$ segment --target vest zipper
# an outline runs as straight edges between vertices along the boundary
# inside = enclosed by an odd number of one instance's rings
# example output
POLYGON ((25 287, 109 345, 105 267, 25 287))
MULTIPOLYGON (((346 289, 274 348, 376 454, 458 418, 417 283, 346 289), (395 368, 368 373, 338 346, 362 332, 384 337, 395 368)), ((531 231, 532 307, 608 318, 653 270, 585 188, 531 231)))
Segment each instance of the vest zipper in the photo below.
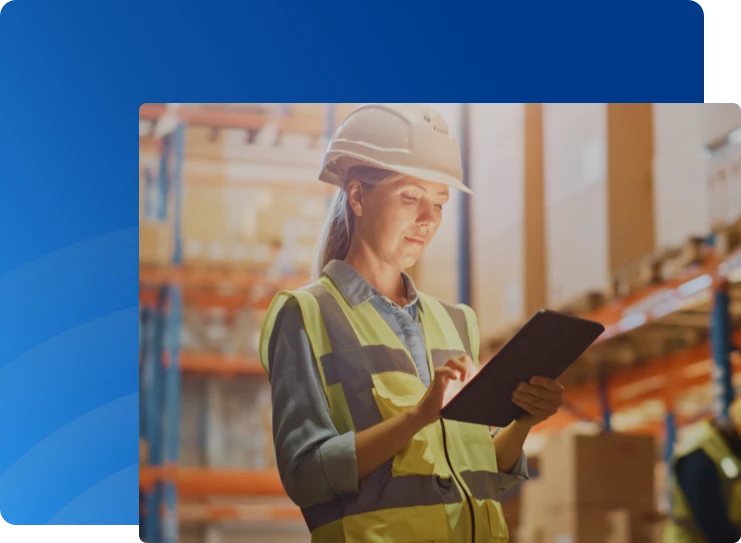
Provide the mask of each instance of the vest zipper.
POLYGON ((447 444, 447 439, 444 421, 441 417, 440 422, 442 430, 442 434, 444 449, 446 460, 451 471, 452 475, 458 484, 466 499, 469 509, 471 519, 472 543, 476 542, 475 533, 475 518, 473 504, 467 491, 461 480, 459 479, 450 459, 447 444))
MULTIPOLYGON (((442 438, 445 456, 453 478, 454 478, 466 499, 469 509, 471 521, 472 543, 475 543, 475 517, 473 504, 470 497, 467 492, 465 487, 454 469, 448 452, 446 431, 443 419, 439 419, 442 431, 442 438)), ((430 378, 430 387, 434 378, 434 370, 431 353, 427 339, 427 332, 424 319, 420 313, 420 318, 427 356, 427 360, 430 378)), ((420 379, 419 372, 411 354, 411 349, 408 353, 408 357, 418 377, 420 379)))

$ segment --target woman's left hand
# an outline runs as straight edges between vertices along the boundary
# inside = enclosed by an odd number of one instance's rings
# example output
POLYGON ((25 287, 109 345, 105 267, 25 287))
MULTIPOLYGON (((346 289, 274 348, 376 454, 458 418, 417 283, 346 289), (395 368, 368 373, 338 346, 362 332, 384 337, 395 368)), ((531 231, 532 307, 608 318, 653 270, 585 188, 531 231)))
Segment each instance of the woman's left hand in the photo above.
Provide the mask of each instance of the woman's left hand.
POLYGON ((556 380, 537 376, 530 379, 530 383, 520 383, 512 395, 512 402, 526 411, 517 421, 531 427, 545 420, 556 413, 563 403, 563 397, 564 387, 556 380))

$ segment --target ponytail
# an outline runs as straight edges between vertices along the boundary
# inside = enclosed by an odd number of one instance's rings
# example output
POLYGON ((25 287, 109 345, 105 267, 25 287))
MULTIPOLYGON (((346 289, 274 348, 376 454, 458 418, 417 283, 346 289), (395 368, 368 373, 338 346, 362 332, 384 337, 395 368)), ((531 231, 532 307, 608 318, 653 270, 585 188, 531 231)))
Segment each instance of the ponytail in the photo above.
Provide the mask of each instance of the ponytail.
POLYGON ((325 221, 313 267, 311 277, 312 281, 318 280, 324 268, 331 260, 338 259, 343 260, 347 255, 354 225, 355 216, 348 202, 348 195, 345 189, 341 188, 335 195, 332 201, 325 221))
POLYGON ((349 203, 348 194, 345 188, 348 180, 355 179, 360 181, 364 190, 369 190, 375 185, 398 175, 394 172, 369 166, 357 165, 350 168, 343 180, 343 186, 335 195, 331 203, 319 242, 317 251, 312 270, 311 278, 313 282, 319 279, 325 266, 333 259, 344 260, 348 253, 353 234, 356 217, 349 203))

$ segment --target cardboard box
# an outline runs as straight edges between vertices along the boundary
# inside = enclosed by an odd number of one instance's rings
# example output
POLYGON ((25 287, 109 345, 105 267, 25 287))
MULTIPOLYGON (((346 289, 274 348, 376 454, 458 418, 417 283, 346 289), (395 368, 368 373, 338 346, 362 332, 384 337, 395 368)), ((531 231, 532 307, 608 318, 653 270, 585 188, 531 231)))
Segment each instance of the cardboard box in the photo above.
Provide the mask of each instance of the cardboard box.
POLYGON ((639 510, 633 511, 628 509, 612 510, 601 508, 574 508, 564 507, 549 511, 545 519, 543 543, 652 543, 651 539, 652 535, 648 524, 643 520, 645 513, 639 510))
POLYGON ((151 265, 165 265, 169 263, 171 259, 173 247, 172 236, 172 227, 169 223, 164 223, 148 221, 141 221, 139 224, 139 235, 140 239, 139 256, 140 263, 151 265))
POLYGON ((287 197, 274 205, 262 210, 257 213, 256 233, 258 241, 266 243, 284 242, 289 244, 293 242, 315 244, 320 236, 323 227, 325 207, 321 203, 305 194, 294 197, 287 197))
POLYGON ((549 505, 548 500, 548 495, 543 492, 545 486, 542 479, 532 479, 520 484, 520 491, 521 497, 520 524, 535 527, 542 526, 543 516, 549 505))
POLYGON ((519 487, 514 487, 505 493, 501 498, 501 504, 504 518, 510 533, 516 533, 520 524, 522 505, 521 493, 519 487))
POLYGON ((589 510, 572 509, 567 507, 549 511, 544 518, 544 532, 543 543, 606 543, 606 537, 608 533, 608 526, 605 509, 589 510))
POLYGON ((192 158, 193 157, 211 159, 218 159, 222 157, 223 153, 222 149, 223 145, 223 131, 215 127, 190 125, 187 128, 185 135, 185 141, 187 156, 192 158))
POLYGON ((545 537, 546 535, 544 531, 541 527, 525 526, 520 526, 514 534, 514 543, 545 543, 545 537))
POLYGON ((228 237, 227 210, 228 192, 222 188, 213 187, 189 186, 184 191, 183 198, 182 235, 185 243, 191 239, 200 240, 205 242, 214 241, 225 241, 228 237))
POLYGON ((540 499, 547 500, 551 505, 568 506, 584 506, 610 508, 631 507, 651 510, 655 505, 654 473, 656 461, 656 445, 653 437, 622 434, 612 432, 593 436, 564 432, 555 435, 548 440, 540 456, 543 481, 540 499))
POLYGON ((609 288, 611 273, 626 265, 652 254, 654 249, 651 161, 653 152, 651 104, 544 104, 543 114, 546 236, 549 304, 558 306, 588 291, 603 291, 609 288))

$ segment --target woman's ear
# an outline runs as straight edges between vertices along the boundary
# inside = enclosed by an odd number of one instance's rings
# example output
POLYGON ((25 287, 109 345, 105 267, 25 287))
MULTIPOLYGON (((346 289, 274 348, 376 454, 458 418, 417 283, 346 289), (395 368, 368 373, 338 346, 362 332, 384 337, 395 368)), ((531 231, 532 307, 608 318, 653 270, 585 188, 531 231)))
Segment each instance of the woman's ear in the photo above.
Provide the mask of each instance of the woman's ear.
POLYGON ((348 203, 357 217, 362 217, 363 213, 364 200, 363 195, 363 187, 359 180, 351 179, 348 183, 346 189, 348 196, 348 203))

